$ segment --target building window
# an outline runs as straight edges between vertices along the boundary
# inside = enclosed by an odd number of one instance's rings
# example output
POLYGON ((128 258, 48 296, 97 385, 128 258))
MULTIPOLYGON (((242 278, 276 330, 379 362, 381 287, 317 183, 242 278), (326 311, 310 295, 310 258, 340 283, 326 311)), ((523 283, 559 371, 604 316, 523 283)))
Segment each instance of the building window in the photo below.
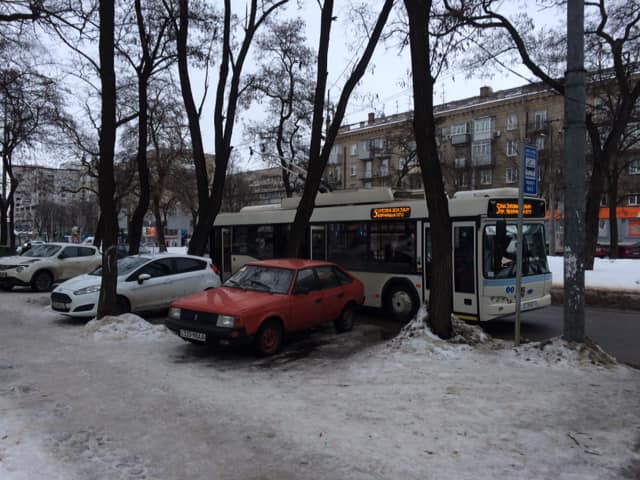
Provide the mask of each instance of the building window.
POLYGON ((628 172, 631 175, 640 175, 640 159, 635 159, 630 162, 628 172))
POLYGON ((460 124, 456 124, 451 126, 451 136, 465 134, 467 133, 467 123, 462 123, 460 124))
POLYGON ((507 116, 506 125, 506 129, 509 130, 514 130, 518 128, 518 117, 516 113, 512 113, 507 116))
POLYGON ((357 166, 354 164, 352 164, 351 167, 351 171, 350 175, 353 177, 355 177, 357 174, 357 166))
POLYGON ((455 158, 454 160, 454 164, 455 168, 465 168, 466 166, 466 159, 465 157, 461 157, 459 158, 455 158))
POLYGON ((518 142, 515 140, 510 140, 508 141, 507 142, 507 155, 508 157, 512 157, 517 156, 518 150, 518 142))
POLYGON ((335 171, 335 175, 336 181, 340 182, 341 180, 342 173, 341 170, 341 166, 336 166, 335 171))
POLYGON ((492 117, 485 117, 475 120, 474 121, 474 134, 492 132, 492 117))
POLYGON ((372 163, 371 161, 367 161, 366 163, 365 161, 365 167, 364 178, 371 178, 372 176, 372 163))
POLYGON ((380 170, 380 176, 385 177, 389 175, 389 160, 387 159, 383 159, 381 163, 380 170))
POLYGON ((606 194, 604 194, 601 196, 600 205, 602 207, 606 207, 608 202, 608 198, 606 194))
POLYGON ((517 169, 512 167, 507 167, 505 170, 505 183, 510 184, 516 183, 517 179, 517 169))
POLYGON ((468 185, 467 180, 467 174, 463 173, 459 175, 459 180, 458 182, 460 187, 465 187, 468 185))
POLYGON ((488 169, 483 169, 479 171, 480 175, 480 184, 483 185, 488 185, 492 184, 492 170, 488 169))
POLYGON ((640 206, 640 193, 635 193, 633 194, 629 194, 627 197, 627 205, 630 206, 640 206))
POLYGON ((356 143, 350 145, 350 155, 357 155, 358 149, 358 147, 356 143))
POLYGON ((537 129, 541 129, 544 127, 547 120, 547 112, 545 111, 536 111, 534 114, 535 124, 535 128, 537 129))
POLYGON ((539 150, 544 150, 545 146, 545 137, 543 136, 540 136, 536 137, 536 148, 539 150))

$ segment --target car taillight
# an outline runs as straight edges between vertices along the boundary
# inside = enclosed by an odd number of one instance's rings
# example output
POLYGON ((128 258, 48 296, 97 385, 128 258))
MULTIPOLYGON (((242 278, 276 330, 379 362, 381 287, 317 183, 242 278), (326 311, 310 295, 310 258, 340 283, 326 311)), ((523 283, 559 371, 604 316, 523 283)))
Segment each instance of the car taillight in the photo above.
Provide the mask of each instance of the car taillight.
POLYGON ((212 263, 210 266, 211 266, 211 268, 215 274, 220 275, 220 271, 219 270, 216 266, 216 265, 212 263))

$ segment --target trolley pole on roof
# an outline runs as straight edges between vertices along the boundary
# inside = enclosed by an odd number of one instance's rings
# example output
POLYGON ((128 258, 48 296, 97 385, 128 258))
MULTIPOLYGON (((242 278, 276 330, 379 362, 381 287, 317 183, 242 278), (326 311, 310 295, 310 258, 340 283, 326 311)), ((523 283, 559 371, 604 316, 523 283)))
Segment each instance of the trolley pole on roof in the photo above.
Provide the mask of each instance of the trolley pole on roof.
POLYGON ((585 221, 585 107, 586 101, 584 59, 584 0, 569 0, 567 14, 567 71, 565 75, 565 139, 564 146, 565 164, 564 185, 565 211, 564 220, 565 229, 564 251, 564 340, 583 342, 585 333, 584 305, 585 301, 584 266, 585 221))

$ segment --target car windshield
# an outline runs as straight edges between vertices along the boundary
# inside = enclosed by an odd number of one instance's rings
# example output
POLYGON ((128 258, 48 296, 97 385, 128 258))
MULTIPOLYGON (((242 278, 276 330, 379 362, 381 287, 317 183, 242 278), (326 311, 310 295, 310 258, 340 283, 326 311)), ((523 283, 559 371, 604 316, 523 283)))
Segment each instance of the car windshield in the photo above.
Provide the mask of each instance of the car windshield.
MULTIPOLYGON (((130 273, 138 267, 150 260, 148 257, 140 256, 129 256, 119 259, 117 262, 118 275, 125 275, 130 273)), ((102 274, 102 267, 100 267, 94 271, 90 273, 90 275, 101 276, 102 274)))
POLYGON ((273 293, 279 293, 283 294, 288 292, 290 287, 293 276, 293 270, 288 269, 253 265, 245 265, 224 283, 225 286, 233 288, 240 288, 246 290, 267 291, 273 293))
MULTIPOLYGON (((494 225, 485 226, 484 233, 484 274, 486 278, 514 278, 516 274, 517 226, 512 224, 508 224, 501 229, 494 225)), ((547 262, 544 229, 542 224, 523 224, 522 275, 532 275, 545 274, 550 272, 547 262)))
POLYGON ((50 257, 55 255, 61 250, 61 246, 57 245, 47 244, 39 244, 33 245, 30 249, 23 253, 22 256, 27 257, 50 257))

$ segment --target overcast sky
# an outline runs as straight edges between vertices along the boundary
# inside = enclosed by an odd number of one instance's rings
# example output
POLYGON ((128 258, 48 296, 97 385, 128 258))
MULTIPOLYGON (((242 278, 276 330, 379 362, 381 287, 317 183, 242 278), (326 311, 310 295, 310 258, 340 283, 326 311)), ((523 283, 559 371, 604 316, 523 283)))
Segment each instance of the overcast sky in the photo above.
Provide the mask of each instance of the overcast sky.
MULTIPOLYGON (((399 52, 397 47, 380 43, 377 47, 371 63, 363 79, 351 99, 343 124, 357 123, 366 119, 369 112, 391 114, 412 110, 413 106, 411 85, 408 78, 409 64, 409 50, 399 52)), ((336 2, 335 13, 337 18, 332 27, 329 57, 329 76, 328 83, 332 101, 336 101, 353 64, 357 60, 362 49, 356 53, 353 43, 358 37, 347 11, 346 2, 336 2)), ((488 85, 497 90, 513 87, 526 83, 524 79, 515 75, 496 74, 493 78, 466 78, 464 72, 455 69, 441 76, 436 83, 435 104, 478 95, 480 86, 488 85)), ((248 112, 241 112, 234 133, 234 150, 242 159, 242 170, 264 167, 260 162, 249 158, 249 146, 253 146, 242 135, 243 119, 261 116, 260 108, 254 107, 248 112)), ((502 11, 509 15, 526 9, 538 24, 548 25, 565 21, 564 15, 559 18, 537 7, 535 3, 513 0, 503 2, 502 11)), ((316 50, 318 42, 320 10, 316 0, 304 0, 301 13, 307 23, 308 44, 316 50)), ((202 122, 205 151, 212 153, 214 149, 212 121, 213 98, 209 98, 202 122)), ((196 91, 201 91, 202 86, 201 77, 194 74, 194 86, 196 91)), ((399 0, 394 9, 405 8, 399 0)), ((246 62, 245 72, 251 68, 251 61, 246 62)), ((297 14, 294 8, 289 8, 289 15, 297 14)), ((210 84, 209 96, 215 89, 210 84)), ((392 21, 398 14, 392 12, 392 21)), ((523 70, 527 78, 532 76, 523 70)))

